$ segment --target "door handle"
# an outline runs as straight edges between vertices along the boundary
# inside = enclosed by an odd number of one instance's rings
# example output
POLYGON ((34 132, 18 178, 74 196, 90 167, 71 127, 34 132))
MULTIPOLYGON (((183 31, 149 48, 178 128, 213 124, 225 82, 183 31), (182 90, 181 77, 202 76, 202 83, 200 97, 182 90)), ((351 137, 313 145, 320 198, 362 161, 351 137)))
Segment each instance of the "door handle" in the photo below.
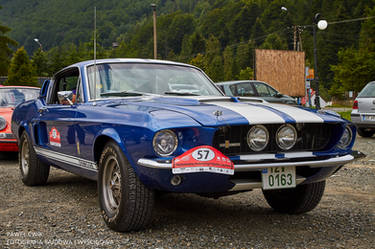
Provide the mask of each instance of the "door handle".
POLYGON ((48 111, 49 110, 45 107, 40 107, 42 108, 38 109, 38 111, 40 114, 44 114, 43 113, 48 111))

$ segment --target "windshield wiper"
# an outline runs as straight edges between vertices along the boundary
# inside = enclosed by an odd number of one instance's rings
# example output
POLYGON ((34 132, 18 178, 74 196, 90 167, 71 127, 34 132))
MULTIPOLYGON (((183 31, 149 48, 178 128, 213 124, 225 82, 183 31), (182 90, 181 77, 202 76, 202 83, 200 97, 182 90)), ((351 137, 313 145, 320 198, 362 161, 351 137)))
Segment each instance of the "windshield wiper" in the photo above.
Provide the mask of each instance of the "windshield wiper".
POLYGON ((138 92, 128 91, 121 91, 119 92, 111 92, 101 93, 100 96, 126 96, 124 97, 129 96, 142 96, 143 94, 138 92))
POLYGON ((167 92, 164 92, 164 94, 171 95, 186 96, 198 96, 200 95, 189 92, 180 92, 171 91, 167 92))

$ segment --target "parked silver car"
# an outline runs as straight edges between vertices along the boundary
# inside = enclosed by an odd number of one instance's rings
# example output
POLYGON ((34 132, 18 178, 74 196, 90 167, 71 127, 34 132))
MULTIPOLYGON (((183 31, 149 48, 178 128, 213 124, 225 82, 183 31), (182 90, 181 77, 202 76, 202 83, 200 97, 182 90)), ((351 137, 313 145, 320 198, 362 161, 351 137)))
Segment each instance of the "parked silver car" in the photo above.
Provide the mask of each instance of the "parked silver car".
POLYGON ((375 132, 375 81, 371 81, 360 92, 355 100, 353 105, 353 109, 351 113, 351 120, 357 127, 358 134, 363 137, 371 137, 375 132))
POLYGON ((279 92, 271 86, 264 82, 256 80, 240 80, 236 81, 219 82, 215 84, 228 96, 237 96, 256 97, 261 98, 267 101, 267 102, 276 103, 290 104, 295 105, 297 104, 295 100, 290 96, 284 95, 279 92))

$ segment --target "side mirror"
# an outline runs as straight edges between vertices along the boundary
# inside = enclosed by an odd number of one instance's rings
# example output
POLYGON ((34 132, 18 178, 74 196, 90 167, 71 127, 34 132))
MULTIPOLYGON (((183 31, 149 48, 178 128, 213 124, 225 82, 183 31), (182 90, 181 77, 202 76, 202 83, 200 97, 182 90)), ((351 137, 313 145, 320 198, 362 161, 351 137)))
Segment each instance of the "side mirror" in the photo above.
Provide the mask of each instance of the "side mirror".
POLYGON ((73 95, 74 97, 73 91, 59 91, 58 93, 57 91, 58 99, 60 104, 66 104, 64 105, 70 104, 68 105, 73 105, 73 95))
POLYGON ((45 99, 47 95, 48 89, 50 82, 50 80, 45 80, 43 84, 41 89, 40 90, 40 98, 41 98, 45 99))

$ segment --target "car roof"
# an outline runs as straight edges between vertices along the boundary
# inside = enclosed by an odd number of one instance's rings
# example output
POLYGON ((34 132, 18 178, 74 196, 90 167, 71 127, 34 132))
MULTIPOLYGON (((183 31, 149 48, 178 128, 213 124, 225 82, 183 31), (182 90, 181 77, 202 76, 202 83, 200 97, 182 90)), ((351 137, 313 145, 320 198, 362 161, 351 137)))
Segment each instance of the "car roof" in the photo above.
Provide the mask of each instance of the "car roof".
POLYGON ((136 63, 155 64, 174 65, 190 67, 197 68, 197 67, 188 64, 170 61, 164 60, 147 59, 131 58, 113 58, 111 59, 107 59, 89 60, 76 63, 69 66, 63 69, 63 70, 70 67, 76 66, 80 67, 85 66, 97 64, 110 63, 136 63))
POLYGON ((4 89, 5 88, 19 88, 34 89, 38 90, 40 89, 39 87, 25 86, 15 86, 11 85, 11 86, 0 85, 0 88, 4 89))
POLYGON ((217 85, 229 85, 241 83, 246 83, 257 82, 264 83, 268 85, 269 85, 269 84, 263 81, 257 80, 236 80, 232 81, 228 81, 216 82, 217 85))

